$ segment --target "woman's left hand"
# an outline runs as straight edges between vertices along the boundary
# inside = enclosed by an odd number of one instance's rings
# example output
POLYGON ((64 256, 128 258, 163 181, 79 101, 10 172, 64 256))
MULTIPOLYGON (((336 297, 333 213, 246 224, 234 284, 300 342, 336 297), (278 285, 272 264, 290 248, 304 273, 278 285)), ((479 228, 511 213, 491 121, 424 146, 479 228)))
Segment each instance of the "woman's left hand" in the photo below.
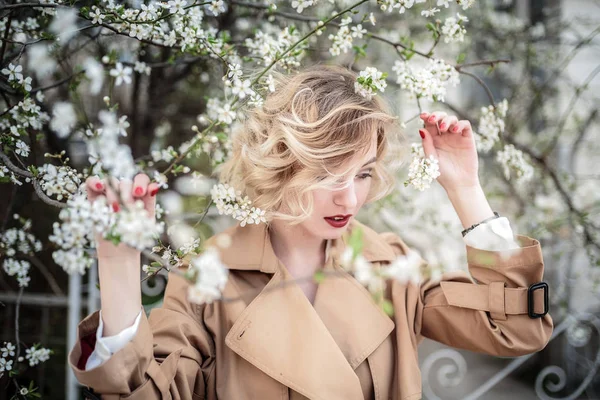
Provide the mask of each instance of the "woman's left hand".
POLYGON ((458 120, 456 116, 449 115, 445 112, 421 113, 420 117, 425 123, 425 127, 420 130, 424 152, 426 157, 433 155, 439 162, 440 175, 437 180, 447 192, 480 185, 478 174, 478 156, 474 136, 470 122, 466 120, 458 120))

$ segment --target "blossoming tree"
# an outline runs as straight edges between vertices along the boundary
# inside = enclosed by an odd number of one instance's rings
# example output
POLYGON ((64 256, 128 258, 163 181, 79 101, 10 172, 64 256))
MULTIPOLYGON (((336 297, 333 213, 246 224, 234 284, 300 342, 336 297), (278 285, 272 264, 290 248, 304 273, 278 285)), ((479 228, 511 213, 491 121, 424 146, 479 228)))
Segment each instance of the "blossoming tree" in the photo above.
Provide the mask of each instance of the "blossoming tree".
MULTIPOLYGON (((218 299, 227 279, 227 266, 221 264, 214 249, 203 249, 199 234, 182 244, 169 243, 180 226, 169 226, 178 217, 160 200, 156 207, 156 219, 149 218, 141 203, 118 212, 102 198, 92 203, 86 197, 85 181, 90 175, 131 179, 137 172, 147 172, 162 191, 192 194, 192 208, 199 208, 197 225, 209 226, 204 220, 213 205, 219 214, 230 215, 242 225, 265 222, 264 211, 252 206, 252 200, 230 186, 209 180, 210 171, 229 157, 229 138, 245 108, 261 106, 265 95, 274 90, 273 69, 291 72, 321 58, 346 58, 350 67, 361 64, 354 91, 367 98, 384 95, 391 86, 398 90, 412 115, 405 115, 403 126, 411 139, 423 107, 444 106, 478 123, 475 135, 479 154, 501 168, 495 175, 523 208, 530 184, 536 177, 544 183, 544 196, 535 197, 539 202, 552 197, 567 214, 552 227, 543 214, 529 214, 531 228, 539 228, 540 235, 569 226, 583 241, 590 265, 598 264, 598 192, 590 203, 575 202, 569 192, 574 184, 554 169, 549 157, 556 146, 559 129, 540 150, 541 141, 515 136, 521 116, 516 112, 512 120, 509 99, 496 99, 489 86, 473 69, 486 68, 501 75, 512 67, 505 54, 468 52, 466 28, 472 21, 482 33, 495 11, 485 2, 473 8, 473 0, 396 0, 320 2, 315 0, 269 3, 218 0, 202 2, 182 0, 120 4, 112 0, 99 1, 76 8, 63 1, 43 1, 0 5, 1 42, 0 178, 4 207, 0 243, 3 271, 21 295, 32 283, 31 265, 36 265, 51 286, 58 284, 41 261, 43 251, 51 251, 51 260, 67 274, 84 274, 94 261, 94 235, 141 250, 147 261, 142 268, 147 280, 165 269, 175 272, 188 259, 190 268, 184 274, 190 281, 190 301, 209 302, 218 299), (28 219, 18 214, 16 198, 31 189, 53 219, 51 233, 32 223, 33 211, 28 219), (450 89, 458 90, 462 76, 472 80, 484 98, 460 108, 448 99, 450 89), (252 22, 263 20, 260 30, 252 22)), ((422 274, 439 273, 440 268, 424 271, 418 253, 400 259, 377 274, 360 255, 360 231, 350 238, 352 249, 341 258, 349 271, 368 288, 381 288, 377 281, 388 278, 418 280, 422 274)), ((7 374, 17 397, 28 398, 39 395, 33 382, 23 386, 18 374, 48 359, 53 351, 32 343, 22 357, 17 304, 15 338, 0 347, 0 376, 7 374)), ((426 157, 419 140, 410 145, 411 159, 403 180, 409 194, 394 193, 371 209, 380 215, 428 188, 439 175, 435 157, 426 157)), ((511 102, 520 103, 518 81, 512 81, 511 102)), ((534 89, 538 97, 553 84, 548 81, 534 89)), ((218 242, 226 248, 227 237, 218 242)), ((432 209, 432 221, 438 217, 432 209)), ((566 124, 568 113, 560 122, 566 124)))

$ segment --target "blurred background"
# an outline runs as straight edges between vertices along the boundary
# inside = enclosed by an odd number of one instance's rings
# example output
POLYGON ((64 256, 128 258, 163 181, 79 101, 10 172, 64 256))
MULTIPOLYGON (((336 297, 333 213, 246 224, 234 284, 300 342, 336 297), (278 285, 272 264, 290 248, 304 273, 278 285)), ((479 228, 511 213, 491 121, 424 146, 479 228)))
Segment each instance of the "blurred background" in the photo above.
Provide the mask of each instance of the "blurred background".
MULTIPOLYGON (((227 72, 225 60, 240 63, 242 72, 263 71, 280 53, 313 29, 321 19, 357 4, 349 1, 305 2, 300 14, 298 2, 221 1, 180 10, 172 3, 154 30, 126 22, 143 16, 151 2, 127 1, 119 9, 112 1, 78 2, 76 8, 46 0, 37 5, 10 0, 0 4, 1 76, 0 157, 0 345, 0 400, 32 396, 18 395, 17 384, 46 399, 80 399, 82 391, 65 361, 74 342, 77 322, 100 307, 97 270, 92 249, 66 260, 55 256, 60 244, 52 241, 61 208, 93 169, 89 141, 102 109, 127 117, 120 143, 129 148, 133 163, 150 171, 161 171, 173 164, 158 197, 160 218, 169 227, 160 239, 175 250, 193 238, 204 239, 237 222, 209 207, 212 169, 227 156, 227 140, 240 122, 223 118, 233 96, 221 79, 227 72), (198 133, 215 120, 221 121, 205 136, 198 133), (20 346, 21 360, 13 359, 17 342, 20 346), (189 157, 180 157, 192 146, 189 157)), ((478 0, 465 10, 465 2, 406 1, 404 13, 382 11, 380 6, 389 2, 365 2, 332 23, 322 35, 312 35, 272 67, 290 72, 315 63, 336 63, 360 71, 371 65, 389 74, 384 95, 404 124, 408 142, 419 142, 417 116, 422 111, 442 110, 471 121, 480 144, 480 179, 493 209, 509 219, 514 232, 540 240, 544 254, 545 280, 550 286, 550 310, 555 326, 553 338, 543 351, 518 358, 500 358, 452 349, 427 340, 419 347, 425 399, 600 399, 599 363, 600 197, 600 144, 598 107, 600 83, 600 2, 591 0, 478 0), (430 99, 408 89, 392 67, 402 60, 416 70, 427 69, 430 57, 444 60, 459 72, 461 84, 440 91, 446 95, 430 99), (345 35, 346 44, 337 45, 340 19, 349 16, 370 34, 345 35), (456 13, 466 16, 464 37, 449 30, 456 13), (499 105, 506 98, 507 115, 491 117, 482 108, 499 105), (421 15, 423 10, 439 9, 433 16, 421 15)), ((461 224, 442 188, 436 184, 423 192, 404 186, 410 159, 401 159, 396 192, 361 211, 357 218, 378 231, 395 231, 431 263, 445 269, 467 267, 461 224)), ((145 311, 160 306, 166 283, 164 270, 142 283, 145 311)), ((268 86, 268 72, 256 85, 268 86)))

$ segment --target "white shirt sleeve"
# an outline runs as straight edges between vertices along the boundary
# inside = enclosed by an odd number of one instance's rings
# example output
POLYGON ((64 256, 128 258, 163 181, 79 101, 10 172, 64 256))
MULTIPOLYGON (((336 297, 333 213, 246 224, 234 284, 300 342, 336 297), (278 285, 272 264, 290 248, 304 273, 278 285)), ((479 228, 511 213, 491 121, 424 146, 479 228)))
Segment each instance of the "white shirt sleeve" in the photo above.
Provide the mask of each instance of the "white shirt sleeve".
POLYGON ((143 310, 142 309, 131 326, 126 328, 117 334, 112 336, 102 337, 103 329, 102 311, 99 311, 99 325, 96 334, 96 342, 94 350, 87 361, 85 369, 88 370, 92 369, 100 365, 111 357, 111 355, 115 353, 125 346, 128 342, 132 340, 136 333, 138 328, 143 310))
POLYGON ((515 240, 513 232, 510 226, 509 220, 505 217, 500 217, 479 225, 465 235, 463 239, 466 244, 472 247, 484 250, 496 251, 521 248, 520 244, 515 240))

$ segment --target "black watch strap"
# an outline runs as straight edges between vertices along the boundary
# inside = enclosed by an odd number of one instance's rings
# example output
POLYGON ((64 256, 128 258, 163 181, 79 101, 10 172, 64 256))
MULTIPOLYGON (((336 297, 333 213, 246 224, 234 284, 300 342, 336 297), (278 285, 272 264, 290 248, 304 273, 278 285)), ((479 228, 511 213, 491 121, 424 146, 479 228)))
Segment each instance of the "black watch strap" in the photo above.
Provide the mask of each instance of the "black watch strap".
POLYGON ((493 211, 494 215, 495 216, 487 218, 480 222, 472 225, 461 232, 463 237, 469 232, 475 228, 476 227, 484 223, 489 221, 500 217, 500 216, 497 212, 493 211))

